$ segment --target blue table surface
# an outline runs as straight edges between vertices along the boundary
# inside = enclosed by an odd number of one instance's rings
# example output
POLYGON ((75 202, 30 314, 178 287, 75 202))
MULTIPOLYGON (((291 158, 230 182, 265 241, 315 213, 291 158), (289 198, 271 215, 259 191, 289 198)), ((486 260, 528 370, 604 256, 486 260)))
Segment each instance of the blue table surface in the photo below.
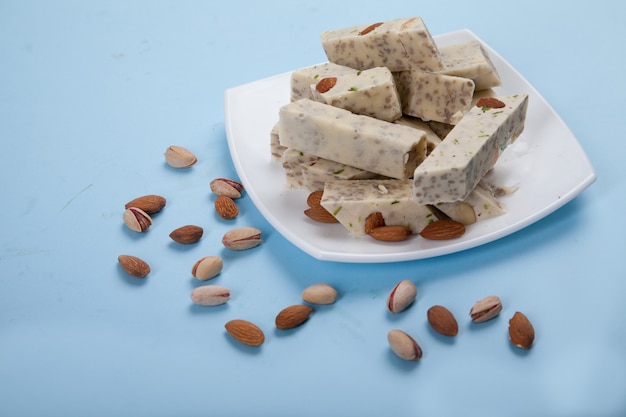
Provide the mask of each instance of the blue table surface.
POLYGON ((472 2, 462 1, 365 3, 356 1, 138 1, 4 0, 0 2, 0 312, 0 416, 247 416, 622 416, 626 414, 626 220, 623 99, 626 95, 623 73, 626 8, 623 2, 472 2), (229 154, 224 125, 224 90, 326 60, 318 38, 323 30, 420 15, 433 35, 468 28, 502 55, 540 92, 574 133, 597 172, 597 181, 566 206, 521 231, 481 247, 430 259, 386 264, 328 263, 311 258, 275 232, 244 193, 238 218, 227 222, 214 215, 210 179, 237 176, 229 154), (275 330, 274 317, 284 307, 301 302, 301 290, 315 282, 329 282, 341 293, 335 305, 318 308, 305 325, 290 331, 275 330), (188 295, 199 283, 190 276, 191 265, 203 255, 222 255, 225 269, 211 283, 230 287, 234 296, 224 307, 193 306, 188 295), (167 197, 168 204, 147 234, 128 232, 122 221, 124 203, 137 196, 155 193, 167 197), (221 234, 233 227, 250 225, 262 229, 266 242, 251 251, 230 252, 221 247, 221 234), (264 330, 267 340, 259 349, 240 346, 225 333, 224 324, 235 317, 252 320, 264 330), (425 353, 415 364, 394 357, 385 338, 390 328, 401 328, 416 336, 425 353), (508 344, 507 319, 520 310, 532 320, 537 336, 533 348, 524 352, 508 344), (434 304, 446 305, 459 320, 460 334, 450 341, 429 330, 425 311, 434 304), (410 279, 419 287, 416 303, 404 313, 391 316, 384 307, 388 291, 401 279, 410 279), (473 302, 489 294, 499 294, 505 306, 500 317, 484 326, 472 326, 467 315, 473 302), (170 145, 182 145, 196 152, 199 161, 191 170, 173 170, 164 163, 163 152, 170 145), (117 264, 117 255, 128 252, 148 260, 153 270, 145 280, 127 277, 117 264), (169 241, 168 232, 186 223, 204 226, 205 234, 199 244, 184 247, 169 241))

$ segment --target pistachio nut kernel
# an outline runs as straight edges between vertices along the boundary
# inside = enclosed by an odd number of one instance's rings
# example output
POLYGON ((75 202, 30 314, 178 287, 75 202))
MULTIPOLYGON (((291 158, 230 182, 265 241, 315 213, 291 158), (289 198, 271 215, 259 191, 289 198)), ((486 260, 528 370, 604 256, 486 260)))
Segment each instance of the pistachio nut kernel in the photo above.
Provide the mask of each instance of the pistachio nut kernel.
POLYGON ((130 207, 125 210, 123 217, 123 220, 127 227, 132 230, 138 232, 143 232, 147 231, 152 224, 152 219, 146 212, 139 208, 135 207, 130 207))
POLYGON ((213 193, 217 195, 221 195, 235 199, 240 198, 243 188, 242 184, 234 180, 226 178, 216 178, 210 182, 210 187, 213 193))
POLYGON ((387 307, 390 313, 397 313, 404 310, 415 300, 417 293, 417 289, 414 283, 409 280, 402 280, 396 284, 387 297, 387 307))
POLYGON ((197 261, 192 268, 191 274, 195 278, 202 281, 205 281, 215 277, 222 271, 223 267, 223 262, 221 257, 217 256, 205 256, 197 261))
POLYGON ((492 295, 484 298, 476 302, 470 311, 471 320, 476 323, 484 322, 492 319, 499 315, 502 309, 502 303, 499 297, 492 295))
POLYGON ((252 248, 262 243, 260 230, 252 227, 241 227, 239 228, 232 229, 223 235, 222 242, 225 247, 232 250, 244 250, 252 248))

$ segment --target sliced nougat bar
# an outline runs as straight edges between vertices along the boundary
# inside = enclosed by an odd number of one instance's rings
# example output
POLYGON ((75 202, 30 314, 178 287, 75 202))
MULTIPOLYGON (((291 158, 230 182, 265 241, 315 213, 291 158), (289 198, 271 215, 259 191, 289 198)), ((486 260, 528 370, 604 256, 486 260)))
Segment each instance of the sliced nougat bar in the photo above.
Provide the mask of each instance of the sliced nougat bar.
POLYGON ((282 154, 281 162, 285 174, 286 184, 289 188, 300 188, 304 187, 304 180, 302 167, 312 162, 319 160, 319 157, 314 155, 305 153, 295 149, 287 148, 282 154))
POLYGON ((485 99, 490 101, 494 107, 488 107, 479 101, 453 129, 437 147, 414 171, 414 197, 419 204, 434 204, 442 202, 452 202, 464 200, 493 165, 502 151, 523 132, 528 102, 527 93, 509 96, 485 99))
POLYGON ((323 190, 326 182, 333 180, 357 180, 381 178, 379 174, 374 173, 323 158, 320 158, 315 161, 303 165, 301 170, 303 186, 311 191, 323 190))
POLYGON ((273 127, 270 132, 270 149, 272 160, 276 161, 280 161, 284 152, 287 148, 281 145, 280 144, 279 138, 278 123, 275 123, 273 127))
POLYGON ((421 17, 412 17, 386 21, 369 25, 363 25, 328 31, 321 33, 321 43, 329 61, 338 64, 361 70, 377 67, 388 67, 392 72, 416 69, 431 71, 437 71, 443 68, 439 51, 431 35, 421 17))
POLYGON ((306 99, 301 100, 282 106, 279 111, 279 137, 281 145, 300 150, 304 152, 388 177, 404 179, 411 177, 415 169, 425 157, 424 150, 425 132, 398 124, 383 121, 367 116, 357 115, 343 109, 306 99))
POLYGON ((391 122, 396 120, 402 116, 402 110, 400 100, 393 76, 390 70, 384 67, 378 67, 341 76, 325 78, 316 84, 311 86, 313 99, 330 105, 348 110, 354 113, 364 115, 391 122))
POLYGON ((481 181, 471 192, 467 198, 461 202, 456 202, 440 203, 433 205, 450 218, 465 224, 471 224, 481 220, 485 220, 491 218, 504 214, 506 209, 488 185, 481 181))
POLYGON ((303 68, 293 71, 290 78, 290 101, 296 101, 302 98, 312 99, 311 86, 315 84, 324 78, 331 77, 336 77, 344 75, 357 73, 358 70, 329 62, 321 64, 303 68))
POLYGON ((421 71, 404 71, 395 74, 396 84, 402 103, 403 113, 429 121, 431 120, 451 124, 455 124, 459 122, 471 107, 472 98, 474 94, 474 83, 471 79, 421 71))
POLYGON ((329 181, 325 183, 321 204, 328 211, 352 234, 361 235, 365 233, 365 220, 372 213, 377 212, 381 213, 387 225, 402 225, 410 228, 414 233, 418 233, 427 225, 437 219, 429 208, 416 203, 412 196, 412 183, 411 179, 403 180, 393 179, 389 180, 373 180, 329 181))
POLYGON ((503 84, 497 70, 479 41, 472 40, 467 42, 441 47, 439 49, 444 67, 439 73, 473 79, 475 85, 475 90, 479 91, 491 88, 503 84))

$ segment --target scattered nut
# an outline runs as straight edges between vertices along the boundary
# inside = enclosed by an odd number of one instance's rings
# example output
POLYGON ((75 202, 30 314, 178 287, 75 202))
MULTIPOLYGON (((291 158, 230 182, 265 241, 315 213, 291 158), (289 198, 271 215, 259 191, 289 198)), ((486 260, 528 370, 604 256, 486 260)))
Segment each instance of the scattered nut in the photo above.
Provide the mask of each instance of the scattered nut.
POLYGON ((364 228, 365 233, 368 234, 375 228, 385 226, 385 222, 383 216, 381 212, 373 212, 365 219, 364 228))
POLYGON ((417 293, 417 289, 414 283, 409 280, 402 280, 396 284, 387 297, 387 307, 390 313, 397 313, 402 311, 412 304, 416 297, 417 293))
POLYGON ((210 187, 213 193, 219 196, 221 195, 235 199, 240 198, 243 188, 242 184, 234 180, 226 178, 216 178, 210 182, 210 187))
POLYGON ((216 199, 214 205, 216 211, 220 217, 224 219, 229 220, 233 219, 238 216, 239 212, 237 205, 232 198, 224 195, 219 195, 216 199))
POLYGON ((461 202, 456 205, 455 210, 456 217, 458 221, 465 225, 474 224, 477 220, 476 214, 473 207, 469 204, 465 202, 461 202))
POLYGON ((201 238, 203 234, 203 228, 199 226, 193 225, 187 225, 178 228, 172 231, 169 235, 170 238, 175 241, 182 244, 192 244, 198 242, 201 238))
POLYGON ((151 270, 150 266, 146 262, 139 258, 134 256, 128 255, 118 255, 118 261, 124 271, 130 275, 139 278, 143 278, 149 274, 151 270))
POLYGON ((443 335, 448 336, 456 336, 458 333, 458 324, 452 313, 444 307, 439 305, 435 305, 428 310, 427 315, 428 321, 434 330, 443 335))
POLYGON ((164 197, 157 195, 146 195, 134 199, 125 204, 125 209, 132 207, 138 208, 149 214, 152 214, 160 211, 164 208, 166 204, 166 200, 164 197))
POLYGON ((172 145, 168 147, 164 154, 166 162, 172 167, 177 168, 187 168, 193 166, 197 161, 196 156, 186 148, 179 146, 172 145))
POLYGON ((481 323, 492 319, 499 315, 502 309, 502 303, 498 296, 491 295, 484 298, 476 302, 470 311, 471 320, 476 323, 481 323))
POLYGON ((315 87, 316 91, 322 94, 325 93, 331 89, 336 85, 337 79, 336 77, 327 77, 322 79, 317 83, 315 87))
POLYGON ((123 217, 123 220, 127 227, 132 230, 138 232, 143 232, 147 231, 152 224, 152 219, 146 212, 139 208, 135 207, 130 207, 125 210, 123 217))
POLYGON ((202 281, 205 281, 215 277, 222 271, 223 267, 223 262, 220 256, 205 256, 197 261, 192 268, 191 274, 195 278, 202 281))
POLYGON ((422 355, 422 350, 418 344, 410 335, 403 331, 398 329, 393 329, 388 332, 388 342, 393 352, 399 357, 405 360, 414 361, 421 359, 422 355))
POLYGON ((427 225, 420 233, 423 238, 431 240, 444 240, 457 238, 461 236, 465 233, 465 227, 462 223, 457 221, 444 219, 433 222, 427 225))
POLYGON ((294 328, 304 323, 309 317, 313 310, 310 306, 301 304, 297 304, 285 308, 279 312, 275 319, 275 324, 277 328, 282 330, 294 328))
POLYGON ((336 301, 338 294, 337 290, 330 285, 325 283, 317 283, 319 284, 314 284, 306 288, 302 293, 302 300, 308 303, 313 304, 325 305, 332 304, 336 301))
POLYGON ((321 206, 321 200, 323 196, 323 191, 317 190, 319 191, 314 191, 310 193, 307 197, 307 205, 310 207, 317 207, 321 206))
POLYGON ((230 298, 230 289, 216 285, 203 285, 205 286, 196 287, 191 293, 190 297, 194 304, 205 306, 214 306, 226 303, 230 298))
POLYGON ((374 228, 367 234, 377 240, 390 242, 401 241, 406 240, 412 236, 412 232, 411 229, 405 226, 397 225, 390 225, 386 226, 380 226, 374 228))
POLYGON ((239 228, 232 229, 223 235, 222 244, 227 248, 233 250, 244 250, 252 248, 262 243, 260 230, 252 227, 241 227, 239 228))
POLYGON ((320 204, 319 206, 309 207, 308 209, 304 210, 304 214, 311 219, 318 222, 325 223, 336 223, 339 221, 327 210, 322 206, 320 204))
POLYGON ((383 22, 377 22, 379 23, 375 23, 368 26, 359 32, 358 33, 359 36, 362 36, 367 34, 373 31, 377 28, 383 24, 383 22))
POLYGON ((264 333, 258 326, 251 322, 239 319, 229 321, 225 324, 225 328, 229 335, 240 343, 251 346, 259 346, 263 344, 265 339, 264 333))
POLYGON ((509 335, 511 343, 515 346, 525 349, 530 349, 534 341, 535 333, 533 326, 527 317, 522 312, 515 312, 513 316, 509 321, 509 335))
POLYGON ((501 108, 505 107, 506 104, 498 99, 494 97, 485 97, 481 98, 477 101, 476 106, 482 108, 501 108))

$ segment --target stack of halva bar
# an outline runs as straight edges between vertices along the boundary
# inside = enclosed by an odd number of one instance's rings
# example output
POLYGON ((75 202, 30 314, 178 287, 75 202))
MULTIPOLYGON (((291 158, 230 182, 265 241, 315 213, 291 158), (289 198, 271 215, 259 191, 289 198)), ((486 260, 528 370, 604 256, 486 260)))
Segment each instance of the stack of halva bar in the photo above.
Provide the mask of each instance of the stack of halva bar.
POLYGON ((499 202, 496 188, 484 181, 485 174, 492 168, 501 152, 520 135, 524 128, 528 99, 527 94, 496 97, 485 101, 496 105, 483 105, 478 99, 496 96, 492 88, 501 84, 500 76, 480 43, 474 40, 448 46, 437 46, 420 16, 323 32, 320 39, 329 62, 293 71, 290 82, 290 102, 279 109, 279 118, 270 135, 272 157, 283 165, 288 187, 323 191, 322 205, 353 234, 363 234, 365 218, 373 212, 381 212, 386 224, 405 225, 417 234, 439 214, 467 224, 503 214, 506 208, 499 202))

